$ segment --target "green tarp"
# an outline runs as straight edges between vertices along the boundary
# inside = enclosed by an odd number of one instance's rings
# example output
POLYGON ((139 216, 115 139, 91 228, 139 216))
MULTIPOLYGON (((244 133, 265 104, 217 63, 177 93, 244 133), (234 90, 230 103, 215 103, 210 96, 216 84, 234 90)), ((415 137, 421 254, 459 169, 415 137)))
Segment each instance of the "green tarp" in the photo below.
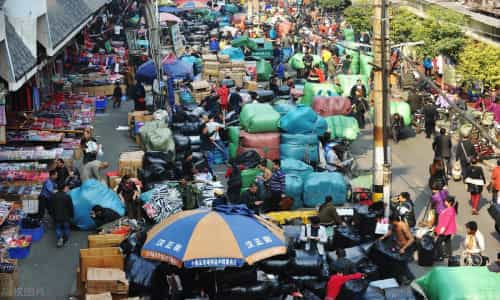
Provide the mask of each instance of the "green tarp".
POLYGON ((329 83, 316 83, 306 82, 305 86, 304 87, 304 94, 302 98, 300 99, 299 103, 309 106, 312 106, 314 96, 335 96, 337 95, 336 90, 333 84, 329 83))
POLYGON ((346 97, 350 96, 350 92, 353 86, 355 86, 358 79, 361 79, 367 90, 367 93, 369 93, 369 77, 362 75, 347 75, 341 74, 336 77, 338 80, 343 90, 343 95, 341 96, 346 96, 346 97))
POLYGON ((339 115, 334 116, 330 116, 325 118, 328 125, 328 130, 331 134, 331 138, 345 138, 349 140, 354 140, 359 136, 360 130, 357 122, 355 118, 347 116, 339 115))
POLYGON ((269 81, 270 77, 272 73, 272 67, 270 63, 264 60, 259 60, 256 65, 256 69, 257 77, 258 81, 269 81))
POLYGON ((429 300, 495 300, 500 298, 500 274, 491 272, 485 267, 474 267, 467 266, 463 267, 435 267, 425 275, 415 281, 423 290, 429 300))
POLYGON ((281 115, 276 111, 273 108, 270 104, 254 103, 250 103, 243 106, 240 116, 240 123, 242 128, 246 131, 250 133, 269 132, 275 132, 279 131, 278 126, 281 115))

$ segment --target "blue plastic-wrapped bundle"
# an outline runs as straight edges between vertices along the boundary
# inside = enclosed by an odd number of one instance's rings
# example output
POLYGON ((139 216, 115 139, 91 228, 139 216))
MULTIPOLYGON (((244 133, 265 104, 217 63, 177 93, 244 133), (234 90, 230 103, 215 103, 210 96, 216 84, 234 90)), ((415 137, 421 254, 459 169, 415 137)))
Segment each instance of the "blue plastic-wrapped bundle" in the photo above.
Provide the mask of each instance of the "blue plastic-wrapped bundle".
POLYGON ((285 159, 290 158, 307 162, 319 162, 318 139, 317 135, 313 134, 282 134, 281 137, 280 154, 281 158, 285 159))
POLYGON ((309 165, 300 160, 294 159, 282 159, 281 162, 281 168, 285 174, 294 174, 298 175, 303 179, 301 180, 305 181, 309 175, 313 172, 313 168, 309 165))
POLYGON ((345 203, 347 199, 348 190, 346 181, 343 175, 337 172, 314 172, 309 175, 304 183, 304 189, 303 198, 305 207, 315 207, 323 203, 326 196, 333 196, 333 205, 341 205, 345 203))
POLYGON ((302 196, 303 190, 303 181, 299 174, 286 174, 285 177, 285 194, 290 197, 294 200, 293 204, 292 209, 296 209, 304 207, 303 206, 302 196))
POLYGON ((325 120, 321 117, 310 107, 302 105, 297 105, 296 109, 291 110, 283 116, 281 118, 279 124, 280 129, 284 132, 292 134, 309 134, 322 135, 326 132, 327 128, 327 124, 325 120))
POLYGON ((111 209, 121 216, 125 214, 125 209, 118 195, 102 183, 94 179, 88 179, 81 186, 70 191, 70 195, 73 203, 74 211, 73 224, 83 230, 89 230, 94 229, 96 225, 90 216, 90 214, 92 207, 99 205, 105 208, 111 209))

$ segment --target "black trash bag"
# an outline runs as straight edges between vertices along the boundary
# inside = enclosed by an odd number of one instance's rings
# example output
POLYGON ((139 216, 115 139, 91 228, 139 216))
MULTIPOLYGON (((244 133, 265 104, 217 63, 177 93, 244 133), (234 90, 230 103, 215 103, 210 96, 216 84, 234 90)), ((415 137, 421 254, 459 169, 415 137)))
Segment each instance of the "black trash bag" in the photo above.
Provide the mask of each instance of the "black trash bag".
POLYGON ((228 299, 249 300, 260 300, 260 299, 264 300, 268 299, 269 295, 272 291, 271 290, 271 285, 266 282, 258 282, 257 284, 250 286, 245 287, 243 286, 238 286, 222 290, 223 299, 228 299))
POLYGON ((192 155, 192 159, 193 167, 197 169, 198 171, 202 172, 206 172, 210 169, 209 166, 207 158, 200 152, 193 152, 192 155))
POLYGON ((256 100, 261 103, 266 103, 271 102, 274 98, 275 96, 273 91, 271 90, 258 90, 252 93, 254 94, 256 100))
POLYGON ((199 135, 200 133, 200 122, 196 121, 197 122, 194 122, 172 123, 172 130, 174 133, 181 134, 186 136, 190 136, 199 135))
POLYGON ((343 272, 341 273, 348 274, 352 274, 356 272, 356 266, 349 260, 344 258, 338 259, 334 255, 334 253, 330 252, 327 255, 329 262, 329 269, 330 273, 343 272))
POLYGON ((396 287, 384 289, 386 300, 417 300, 417 299, 411 287, 409 286, 398 286, 400 287, 396 287))
POLYGON ((459 267, 461 264, 461 256, 459 255, 455 255, 448 258, 448 267, 459 267))
POLYGON ((418 252, 418 265, 428 267, 433 266, 434 262, 435 244, 434 238, 430 235, 426 234, 419 240, 417 244, 418 252))
POLYGON ((303 275, 301 276, 292 276, 291 279, 292 283, 296 285, 294 286, 301 288, 305 286, 306 285, 311 285, 318 281, 320 277, 316 276, 307 275, 303 275))
POLYGON ((362 238, 367 239, 371 239, 375 237, 375 231, 377 220, 377 214, 374 212, 369 210, 367 206, 362 205, 355 208, 354 222, 362 238))
POLYGON ((278 92, 278 96, 286 96, 290 95, 290 87, 286 85, 283 85, 279 86, 278 92))
POLYGON ((151 165, 162 165, 167 166, 168 162, 172 162, 174 159, 174 154, 170 152, 156 151, 146 151, 143 160, 143 167, 144 169, 148 169, 151 165))
POLYGON ((368 286, 368 287, 362 297, 363 300, 386 300, 385 295, 382 289, 371 286, 368 286))
POLYGON ((358 232, 356 232, 354 228, 347 226, 337 226, 334 231, 334 245, 335 243, 337 249, 340 248, 348 248, 356 246, 361 244, 361 237, 358 232))
POLYGON ((283 275, 287 273, 290 265, 289 257, 288 257, 284 255, 280 255, 282 256, 277 256, 264 260, 259 263, 259 269, 265 272, 265 273, 272 274, 283 275))
POLYGON ((253 168, 257 167, 261 159, 260 155, 254 150, 250 150, 242 153, 237 156, 234 161, 236 165, 243 165, 247 168, 253 168))
POLYGON ((191 146, 195 145, 199 145, 201 144, 201 140, 199 135, 194 135, 196 136, 188 136, 188 137, 190 141, 191 146))
POLYGON ((147 288, 151 288, 151 280, 154 272, 157 267, 160 263, 156 261, 144 259, 139 254, 132 253, 126 257, 125 270, 128 280, 142 287, 147 288))
POLYGON ((176 108, 175 112, 172 117, 173 124, 174 123, 181 123, 185 122, 187 118, 187 114, 183 108, 179 106, 176 106, 176 108))
POLYGON ((304 288, 311 291, 313 293, 318 297, 323 300, 325 297, 326 292, 327 282, 326 280, 316 279, 318 280, 313 280, 304 282, 304 288))
POLYGON ((356 247, 352 247, 344 249, 346 253, 346 258, 356 265, 362 261, 362 260, 367 259, 367 254, 361 246, 354 246, 356 247))
POLYGON ((357 272, 359 272, 365 274, 365 278, 369 281, 375 281, 380 279, 381 277, 380 276, 379 267, 368 259, 365 259, 361 261, 356 265, 357 272))
POLYGON ((301 275, 322 276, 322 259, 319 254, 301 250, 295 250, 295 258, 291 259, 291 263, 290 274, 297 275, 301 275))
POLYGON ((257 268, 250 266, 246 266, 241 268, 227 268, 220 272, 217 272, 217 281, 221 283, 221 285, 229 287, 234 286, 251 286, 257 284, 257 268))
MULTIPOLYGON (((191 142, 189 138, 189 137, 182 135, 178 134, 174 134, 173 138, 174 140, 175 146, 175 150, 177 154, 191 150, 191 142)), ((177 155, 176 157, 179 156, 181 155, 177 155)))
POLYGON ((368 281, 364 279, 358 279, 356 280, 352 280, 348 281, 342 286, 341 290, 337 299, 342 300, 346 300, 359 299, 364 293, 368 286, 368 281))

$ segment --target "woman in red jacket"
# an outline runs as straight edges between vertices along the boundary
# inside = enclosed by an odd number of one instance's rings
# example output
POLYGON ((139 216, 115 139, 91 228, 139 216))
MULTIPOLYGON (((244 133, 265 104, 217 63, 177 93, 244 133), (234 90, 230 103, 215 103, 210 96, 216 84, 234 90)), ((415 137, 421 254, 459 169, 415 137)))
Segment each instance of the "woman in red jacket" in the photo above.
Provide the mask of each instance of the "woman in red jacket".
POLYGON ((344 284, 348 281, 353 280, 360 279, 364 278, 365 275, 362 273, 357 273, 345 275, 344 274, 342 270, 337 270, 335 275, 332 275, 329 280, 327 285, 327 289, 326 293, 325 300, 336 300, 344 284))

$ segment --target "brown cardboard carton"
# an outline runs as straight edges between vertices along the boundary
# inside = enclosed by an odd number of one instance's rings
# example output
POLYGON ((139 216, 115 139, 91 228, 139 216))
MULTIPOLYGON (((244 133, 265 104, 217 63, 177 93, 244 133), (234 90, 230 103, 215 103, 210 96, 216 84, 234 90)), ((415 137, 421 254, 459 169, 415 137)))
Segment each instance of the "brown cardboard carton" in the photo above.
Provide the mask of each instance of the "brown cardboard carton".
POLYGON ((89 268, 87 272, 87 276, 86 287, 88 294, 95 294, 109 292, 113 294, 128 294, 129 284, 124 271, 120 269, 112 268, 89 268))
POLYGON ((86 282, 87 276, 87 270, 90 268, 111 268, 124 269, 124 258, 119 247, 110 247, 108 248, 98 248, 80 249, 80 260, 81 280, 86 282))

